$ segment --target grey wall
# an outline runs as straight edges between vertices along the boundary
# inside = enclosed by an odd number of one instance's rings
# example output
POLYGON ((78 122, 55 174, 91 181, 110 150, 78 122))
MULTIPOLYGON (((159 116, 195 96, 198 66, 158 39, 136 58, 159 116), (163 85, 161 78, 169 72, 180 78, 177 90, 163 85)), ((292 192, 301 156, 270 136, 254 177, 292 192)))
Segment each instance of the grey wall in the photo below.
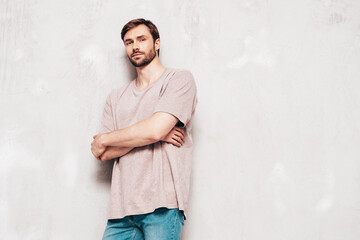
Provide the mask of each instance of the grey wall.
POLYGON ((139 17, 151 19, 159 28, 162 42, 161 57, 164 66, 190 69, 197 80, 199 101, 194 128, 195 141, 189 214, 184 230, 183 239, 309 240, 360 240, 360 91, 360 0, 317 0, 167 1, 33 0, 0 0, 0 239, 100 239, 104 230, 108 208, 110 165, 97 162, 91 155, 90 146, 92 136, 97 133, 106 96, 111 89, 122 86, 135 76, 133 68, 129 65, 120 37, 120 30, 128 20, 139 17))

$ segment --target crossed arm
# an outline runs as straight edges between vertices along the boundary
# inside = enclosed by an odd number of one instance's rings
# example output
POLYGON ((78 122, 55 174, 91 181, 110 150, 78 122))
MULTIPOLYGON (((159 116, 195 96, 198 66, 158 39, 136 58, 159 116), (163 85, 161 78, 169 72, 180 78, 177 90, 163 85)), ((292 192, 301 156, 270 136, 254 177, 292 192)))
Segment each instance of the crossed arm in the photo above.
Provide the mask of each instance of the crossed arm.
POLYGON ((105 161, 117 157, 123 156, 134 148, 151 144, 160 141, 165 141, 173 144, 177 146, 181 146, 184 138, 184 130, 175 126, 179 120, 174 116, 168 113, 162 112, 158 112, 153 114, 150 118, 146 119, 126 128, 107 133, 95 135, 92 143, 91 144, 91 150, 94 156, 99 160, 105 161))

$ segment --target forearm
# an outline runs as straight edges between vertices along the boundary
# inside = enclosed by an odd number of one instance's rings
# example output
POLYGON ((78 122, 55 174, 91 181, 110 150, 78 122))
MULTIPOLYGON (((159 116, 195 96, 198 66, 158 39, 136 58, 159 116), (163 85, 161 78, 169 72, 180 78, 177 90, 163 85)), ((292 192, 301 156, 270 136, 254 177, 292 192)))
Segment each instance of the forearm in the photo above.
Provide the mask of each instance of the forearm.
POLYGON ((100 160, 105 161, 119 157, 120 157, 126 154, 132 150, 134 148, 130 147, 116 147, 110 146, 108 147, 107 147, 104 153, 100 156, 100 160))
POLYGON ((106 146, 123 147, 138 147, 148 145, 162 140, 168 134, 178 121, 176 117, 166 113, 156 113, 151 117, 145 120, 139 122, 127 128, 121 129, 113 132, 107 133, 102 136, 102 144, 106 146))

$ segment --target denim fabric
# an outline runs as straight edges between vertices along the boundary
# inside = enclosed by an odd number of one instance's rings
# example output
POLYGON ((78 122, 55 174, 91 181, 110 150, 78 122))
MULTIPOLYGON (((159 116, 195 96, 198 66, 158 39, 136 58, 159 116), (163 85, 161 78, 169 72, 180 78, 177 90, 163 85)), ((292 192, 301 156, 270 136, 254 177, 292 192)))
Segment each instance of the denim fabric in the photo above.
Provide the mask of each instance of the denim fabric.
POLYGON ((180 240, 182 228, 184 224, 184 218, 183 211, 181 211, 177 208, 173 209, 164 208, 164 207, 162 208, 157 208, 154 212, 146 214, 136 215, 127 216, 123 218, 119 219, 114 219, 108 220, 106 228, 104 233, 103 240, 173 240, 180 240))

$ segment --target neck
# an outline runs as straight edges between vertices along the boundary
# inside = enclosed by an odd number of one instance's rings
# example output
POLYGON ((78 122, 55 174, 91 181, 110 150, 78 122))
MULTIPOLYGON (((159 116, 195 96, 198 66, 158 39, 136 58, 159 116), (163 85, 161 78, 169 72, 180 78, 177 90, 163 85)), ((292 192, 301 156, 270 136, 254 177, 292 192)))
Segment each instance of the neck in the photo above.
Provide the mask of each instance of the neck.
POLYGON ((138 88, 143 89, 147 88, 148 86, 154 82, 159 78, 166 68, 162 65, 158 57, 155 57, 152 62, 147 65, 143 67, 136 67, 137 74, 136 85, 138 88))

